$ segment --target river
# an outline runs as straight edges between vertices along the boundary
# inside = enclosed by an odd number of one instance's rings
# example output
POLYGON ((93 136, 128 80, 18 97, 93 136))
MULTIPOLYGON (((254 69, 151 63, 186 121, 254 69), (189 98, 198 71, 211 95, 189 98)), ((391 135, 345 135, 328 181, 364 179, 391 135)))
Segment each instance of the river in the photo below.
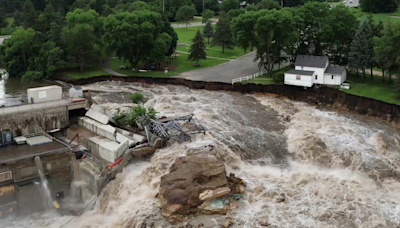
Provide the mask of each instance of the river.
POLYGON ((63 86, 63 92, 67 91, 68 87, 63 84, 60 84, 54 81, 50 81, 46 80, 42 81, 38 81, 27 83, 21 83, 21 77, 11 77, 7 74, 3 75, 1 74, 5 71, 2 69, 0 69, 0 107, 6 106, 8 107, 13 106, 20 105, 24 103, 26 99, 27 89, 37 87, 55 85, 59 85, 63 86))
MULTIPOLYGON (((209 131, 204 135, 197 135, 190 143, 172 143, 167 147, 156 152, 151 159, 132 163, 114 180, 108 184, 99 198, 94 209, 71 221, 65 227, 95 228, 102 227, 178 227, 165 222, 156 206, 157 201, 156 197, 161 176, 166 173, 176 157, 201 152, 209 145, 213 145, 215 155, 224 162, 228 171, 234 173, 248 183, 245 195, 240 206, 228 214, 236 221, 233 227, 260 227, 260 222, 267 221, 274 227, 284 228, 299 227, 316 227, 321 228, 340 227, 347 228, 400 227, 400 139, 398 126, 369 117, 318 109, 312 105, 264 95, 244 95, 237 93, 194 90, 181 86, 162 86, 134 84, 115 82, 103 82, 84 86, 93 91, 94 99, 109 112, 115 112, 117 108, 127 109, 131 107, 128 96, 135 92, 143 92, 148 99, 145 104, 146 107, 153 107, 159 112, 159 116, 176 116, 194 113, 209 131), (287 199, 282 203, 276 202, 276 197, 284 193, 287 199)), ((26 218, 7 219, 0 222, 1 227, 59 227, 73 218, 69 216, 58 216, 42 213, 26 218)), ((202 216, 198 218, 208 227, 219 227, 220 221, 224 221, 224 216, 202 216)))

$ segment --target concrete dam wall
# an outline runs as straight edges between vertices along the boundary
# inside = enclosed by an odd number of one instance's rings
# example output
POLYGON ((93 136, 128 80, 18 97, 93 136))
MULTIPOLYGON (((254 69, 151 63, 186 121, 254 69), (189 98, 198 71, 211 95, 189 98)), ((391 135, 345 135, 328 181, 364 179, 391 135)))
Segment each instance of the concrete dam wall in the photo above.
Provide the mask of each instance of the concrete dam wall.
POLYGON ((45 131, 45 132, 57 129, 61 129, 66 127, 69 125, 68 106, 60 106, 58 107, 53 107, 44 109, 40 109, 25 111, 4 114, 0 112, 0 131, 10 131, 13 136, 17 136, 40 132, 45 131))
POLYGON ((286 97, 293 100, 322 105, 357 113, 359 114, 373 116, 390 121, 400 121, 400 106, 369 98, 349 94, 339 90, 327 87, 323 87, 319 89, 311 89, 305 90, 299 87, 271 84, 273 85, 241 84, 232 84, 217 82, 211 82, 193 81, 180 78, 160 78, 138 77, 104 76, 69 81, 74 84, 81 85, 93 83, 101 81, 114 81, 133 82, 155 84, 165 84, 182 85, 194 89, 202 89, 214 91, 222 90, 225 91, 232 91, 244 93, 267 93, 286 97))

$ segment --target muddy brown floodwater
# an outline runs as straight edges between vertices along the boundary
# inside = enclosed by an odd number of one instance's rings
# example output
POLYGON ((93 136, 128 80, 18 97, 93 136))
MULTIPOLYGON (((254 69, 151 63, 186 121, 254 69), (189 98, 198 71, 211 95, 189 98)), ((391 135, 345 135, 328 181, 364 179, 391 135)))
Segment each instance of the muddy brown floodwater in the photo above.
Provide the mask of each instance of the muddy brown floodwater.
MULTIPOLYGON (((168 172, 169 167, 177 157, 201 151, 209 145, 214 145, 214 155, 225 163, 227 170, 246 180, 248 184, 242 204, 228 215, 234 219, 234 227, 259 227, 266 221, 273 227, 318 227, 322 228, 339 227, 347 228, 400 227, 400 142, 399 129, 391 124, 374 119, 356 115, 320 110, 308 104, 262 95, 243 95, 238 93, 192 90, 182 86, 165 86, 147 85, 112 82, 103 82, 84 86, 93 91, 93 98, 110 113, 116 113, 116 109, 127 110, 133 106, 129 101, 129 95, 135 92, 143 92, 147 100, 144 106, 156 108, 160 116, 176 116, 194 113, 209 131, 204 135, 197 135, 190 143, 172 143, 167 147, 156 152, 151 159, 133 162, 105 188, 94 209, 71 221, 65 227, 180 227, 164 221, 155 203, 161 176, 168 172), (285 195, 285 202, 276 201, 281 194, 285 195)), ((58 227, 72 217, 55 216, 50 219, 45 213, 27 218, 2 221, 9 227, 22 227, 25 223, 32 227, 58 227)), ((201 216, 189 222, 195 225, 201 222, 207 227, 219 227, 224 220, 224 216, 201 216)))

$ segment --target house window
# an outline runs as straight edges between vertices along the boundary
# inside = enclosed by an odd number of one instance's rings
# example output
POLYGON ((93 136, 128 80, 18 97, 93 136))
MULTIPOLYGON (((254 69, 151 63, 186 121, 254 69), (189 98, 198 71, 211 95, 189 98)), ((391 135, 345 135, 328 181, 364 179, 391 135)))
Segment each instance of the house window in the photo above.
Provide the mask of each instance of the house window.
POLYGON ((334 75, 332 75, 331 77, 332 81, 334 79, 334 75))
POLYGON ((318 78, 318 75, 315 75, 315 80, 319 79, 318 78))
POLYGON ((0 173, 0 182, 10 180, 12 179, 12 175, 11 171, 6 171, 8 172, 4 172, 0 173))
POLYGON ((296 75, 296 80, 301 80, 301 75, 296 75))

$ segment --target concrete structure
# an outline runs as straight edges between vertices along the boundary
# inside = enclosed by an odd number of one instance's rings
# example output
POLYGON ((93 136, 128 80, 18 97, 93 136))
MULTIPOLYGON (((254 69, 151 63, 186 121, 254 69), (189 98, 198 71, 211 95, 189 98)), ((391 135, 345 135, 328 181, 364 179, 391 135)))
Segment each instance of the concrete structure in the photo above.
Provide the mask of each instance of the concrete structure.
POLYGON ((18 106, 14 107, 0 108, 0 132, 11 132, 12 136, 15 137, 33 133, 37 133, 43 131, 47 132, 62 129, 69 126, 69 111, 86 108, 87 104, 86 100, 77 102, 73 102, 66 100, 60 100, 51 102, 18 106))
POLYGON ((30 146, 26 144, 22 145, 11 145, 0 148, 0 218, 12 214, 25 215, 43 210, 44 208, 43 202, 44 202, 43 196, 40 192, 39 186, 40 180, 38 170, 34 161, 34 156, 39 156, 43 162, 44 172, 48 180, 48 184, 50 189, 52 198, 55 200, 68 196, 70 187, 72 180, 70 162, 72 149, 58 140, 54 140, 50 143, 36 146, 30 146))
POLYGON ((109 122, 109 117, 106 115, 100 112, 96 111, 92 108, 87 111, 89 112, 86 112, 85 116, 89 117, 94 120, 98 121, 100 123, 104 124, 108 124, 109 122))
POLYGON ((340 66, 334 66, 330 65, 328 57, 324 56, 312 56, 298 55, 296 59, 295 65, 295 69, 290 70, 285 72, 284 79, 284 83, 287 85, 291 85, 307 87, 311 87, 315 84, 324 85, 341 85, 346 79, 347 74, 345 68, 340 66))
POLYGON ((70 98, 82 98, 83 96, 83 92, 82 87, 78 86, 74 86, 69 89, 69 94, 70 98))
POLYGON ((54 85, 54 86, 39 87, 35 88, 31 88, 27 90, 28 103, 40 103, 44 102, 61 100, 62 98, 62 87, 54 85))

